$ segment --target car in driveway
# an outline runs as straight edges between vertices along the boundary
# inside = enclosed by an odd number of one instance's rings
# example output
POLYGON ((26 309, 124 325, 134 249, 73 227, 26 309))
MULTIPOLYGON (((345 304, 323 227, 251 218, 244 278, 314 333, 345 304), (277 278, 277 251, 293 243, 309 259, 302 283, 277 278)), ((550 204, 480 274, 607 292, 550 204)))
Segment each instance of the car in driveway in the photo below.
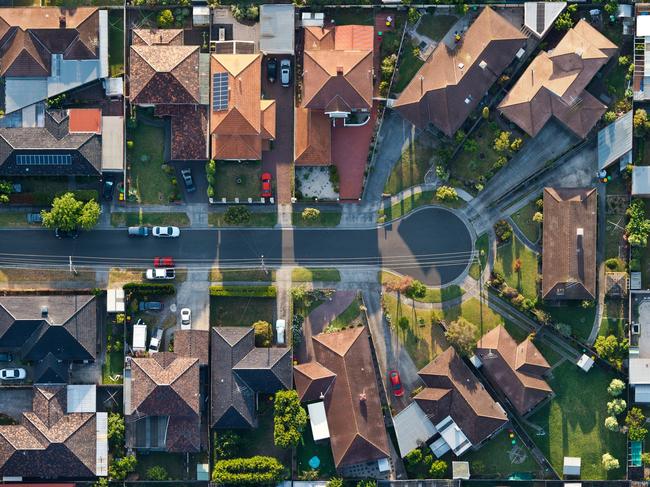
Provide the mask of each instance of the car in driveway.
POLYGON ((269 172, 262 173, 261 180, 262 184, 261 197, 268 198, 272 197, 272 176, 269 172))
POLYGON ((180 230, 178 227, 170 226, 155 226, 152 231, 153 237, 166 238, 175 238, 180 236, 180 230))
POLYGON ((181 319, 181 330, 186 330, 191 329, 191 309, 189 308, 183 308, 180 313, 181 319))
POLYGON ((271 57, 267 59, 267 78, 270 83, 274 83, 276 81, 277 75, 277 60, 275 57, 271 57))
POLYGON ((151 280, 163 280, 167 279, 168 280, 175 279, 175 270, 172 268, 154 268, 152 269, 147 269, 145 275, 146 279, 151 280))
POLYGON ((7 352, 4 352, 0 353, 0 362, 12 362, 13 360, 13 356, 11 353, 7 352))
POLYGON ((146 237, 150 235, 150 230, 148 227, 142 226, 130 226, 132 227, 128 227, 128 236, 131 237, 146 237))
POLYGON ((8 368, 0 370, 0 380, 22 380, 26 378, 26 370, 23 368, 8 368))
POLYGON ((105 200, 110 201, 113 199, 114 183, 113 181, 108 180, 104 182, 102 192, 103 196, 105 200))
POLYGON ((159 352, 160 347, 162 342, 163 334, 163 328, 156 328, 153 332, 150 341, 148 351, 150 354, 159 352))
POLYGON ((395 397, 400 397, 404 395, 404 390, 398 371, 393 369, 393 370, 389 371, 389 379, 392 391, 395 397))
POLYGON ((79 230, 77 229, 67 230, 63 230, 59 228, 55 228, 55 234, 56 238, 63 239, 74 239, 78 238, 79 234, 79 230))
POLYGON ((175 263, 173 258, 168 256, 164 257, 155 257, 153 261, 154 268, 155 267, 175 267, 175 263))
POLYGON ((280 63, 280 79, 282 87, 289 87, 291 83, 291 61, 288 59, 283 59, 280 63))
POLYGON ((191 169, 187 168, 183 168, 185 169, 181 169, 180 173, 186 188, 187 193, 195 192, 196 191, 196 187, 194 183, 191 171, 191 169))
POLYGON ((163 303, 162 303, 158 301, 140 301, 139 304, 139 310, 142 311, 159 311, 163 309, 163 303))

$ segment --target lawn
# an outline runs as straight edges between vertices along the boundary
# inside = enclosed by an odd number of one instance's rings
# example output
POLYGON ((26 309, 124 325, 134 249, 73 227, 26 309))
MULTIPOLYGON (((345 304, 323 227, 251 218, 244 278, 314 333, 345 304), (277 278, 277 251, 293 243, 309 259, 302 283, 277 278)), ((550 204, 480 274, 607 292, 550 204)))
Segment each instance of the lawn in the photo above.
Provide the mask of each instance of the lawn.
POLYGON ((313 456, 317 456, 321 462, 319 469, 318 467, 319 478, 324 479, 329 479, 336 476, 336 471, 332 454, 331 447, 329 440, 322 440, 317 443, 313 440, 312 432, 310 427, 306 427, 303 431, 302 436, 302 440, 298 445, 296 449, 297 469, 297 477, 300 478, 302 472, 308 471, 312 470, 308 462, 313 456))
POLYGON ((208 221, 209 225, 219 227, 239 226, 242 227, 274 227, 277 223, 277 212, 252 212, 249 221, 238 225, 232 225, 224 221, 224 212, 210 212, 208 215, 208 221))
POLYGON ((149 213, 139 212, 113 212, 111 215, 111 225, 119 227, 145 225, 160 226, 166 226, 170 225, 182 227, 190 226, 190 221, 188 215, 182 212, 153 212, 149 213))
POLYGON ((415 138, 411 138, 407 146, 403 151, 400 158, 393 168, 384 189, 384 193, 389 194, 396 194, 410 187, 424 182, 424 178, 425 174, 431 166, 431 160, 434 154, 434 148, 433 143, 430 138, 422 136, 415 138))
POLYGON ((625 223, 625 212, 630 200, 626 181, 619 175, 614 174, 611 182, 606 185, 606 211, 605 258, 618 257, 622 257, 620 250, 624 242, 623 238, 625 223))
POLYGON ((338 211, 334 212, 326 212, 322 211, 316 220, 304 220, 302 217, 302 212, 298 211, 294 211, 292 214, 292 224, 297 227, 334 227, 340 224, 341 216, 341 212, 338 211))
MULTIPOLYGON (((461 297, 465 291, 460 287, 456 285, 452 285, 444 288, 434 287, 427 287, 425 296, 420 298, 415 298, 416 301, 430 303, 439 303, 461 297)), ((385 284, 391 280, 399 277, 389 271, 380 271, 381 284, 385 284)))
POLYGON ((28 227, 41 226, 36 224, 32 224, 30 225, 27 221, 27 213, 22 211, 17 212, 13 211, 4 211, 0 213, 0 227, 28 227))
POLYGON ((572 363, 566 362, 557 367, 548 381, 556 395, 554 399, 544 406, 529 418, 530 422, 544 429, 546 436, 538 436, 533 428, 529 428, 532 438, 557 471, 562 472, 563 456, 573 456, 582 458, 581 478, 592 480, 621 479, 625 476, 626 438, 623 434, 607 431, 604 426, 604 420, 607 415, 606 404, 609 399, 606 390, 609 383, 615 376, 599 367, 594 367, 586 374, 572 363), (607 451, 620 461, 621 468, 608 472, 602 468, 601 457, 607 451))
POLYGON ((88 268, 77 268, 77 274, 75 275, 68 270, 63 270, 16 268, 0 268, 0 287, 5 289, 9 288, 14 289, 22 288, 26 289, 41 288, 55 288, 61 281, 75 282, 78 288, 93 287, 96 283, 96 272, 88 268))
POLYGON ((534 199, 526 204, 526 205, 511 215, 512 220, 521 231, 531 242, 536 243, 541 235, 541 225, 532 220, 533 216, 538 210, 536 204, 536 199, 534 199))
POLYGON ((327 328, 331 330, 341 330, 353 325, 361 323, 360 319, 361 311, 361 301, 359 298, 355 298, 349 306, 339 315, 335 319, 331 321, 327 328))
POLYGON ((136 472, 142 481, 146 479, 146 473, 149 468, 156 466, 161 466, 165 468, 171 480, 194 480, 196 476, 196 463, 208 463, 206 458, 200 458, 206 456, 206 453, 200 454, 189 454, 189 468, 186 468, 185 461, 186 455, 181 453, 174 453, 158 451, 145 452, 137 452, 137 462, 136 472))
POLYGON ((276 270, 271 270, 267 272, 259 268, 251 269, 224 269, 212 268, 210 272, 210 282, 228 282, 239 281, 243 282, 250 281, 255 281, 270 282, 275 280, 276 274, 276 270))
POLYGON ((263 320, 274 324, 276 309, 276 300, 272 298, 246 297, 222 297, 210 296, 210 326, 250 326, 255 322, 259 320, 263 320))
MULTIPOLYGON (((468 180, 473 181, 477 180, 479 176, 487 176, 494 163, 502 154, 497 153, 493 147, 495 138, 499 135, 499 130, 495 123, 482 120, 476 130, 472 132, 468 140, 474 140, 477 145, 477 151, 471 151, 466 148, 461 149, 453 160, 448 163, 447 167, 450 173, 450 179, 464 182, 468 180)), ((511 136, 511 141, 515 138, 511 136)))
POLYGON ((109 10, 108 14, 109 24, 109 61, 110 77, 117 77, 124 73, 124 33, 123 29, 124 13, 122 10, 109 10))
POLYGON ((586 340, 590 335, 596 314, 596 307, 583 308, 580 303, 576 303, 563 306, 544 306, 543 309, 550 314, 552 320, 559 323, 564 323, 571 326, 573 335, 580 340, 586 340))
POLYGON ((469 275, 477 281, 480 277, 482 268, 484 268, 486 264, 488 259, 489 243, 489 233, 484 233, 478 237, 475 243, 475 249, 478 254, 481 265, 479 267, 479 263, 475 261, 471 264, 469 271, 469 275))
POLYGON ((163 128, 147 125, 140 120, 135 128, 127 128, 127 139, 135 142, 133 148, 127 151, 127 157, 130 168, 130 190, 135 189, 137 201, 144 204, 167 204, 174 193, 174 189, 170 176, 165 173, 162 168, 163 162, 163 146, 162 142, 165 136, 163 128))
POLYGON ((114 324, 113 320, 107 319, 105 327, 104 342, 106 349, 105 361, 102 370, 102 384, 121 384, 122 380, 124 364, 124 353, 123 349, 124 341, 124 324, 114 324), (122 347, 115 351, 115 343, 122 343, 122 347), (107 335, 110 330, 110 339, 107 335))
POLYGON ((241 202, 246 201, 249 197, 259 201, 261 189, 261 161, 246 161, 242 162, 224 161, 217 161, 215 177, 216 181, 215 188, 215 200, 220 201, 223 197, 232 202, 235 198, 239 198, 241 202))
POLYGON ((520 240, 513 236, 510 242, 498 246, 496 258, 493 269, 504 277, 509 286, 516 288, 524 297, 534 300, 537 296, 538 255, 524 245, 520 240), (515 267, 517 262, 520 262, 520 269, 516 272, 515 267))
POLYGON ((624 301, 612 300, 605 300, 605 307, 598 334, 603 336, 614 335, 620 339, 626 338, 625 323, 625 306, 624 301))
POLYGON ((350 7, 352 8, 344 8, 326 9, 325 12, 326 17, 332 21, 336 25, 374 25, 374 14, 372 9, 358 8, 350 7))
POLYGON ((415 209, 422 206, 433 204, 450 208, 462 208, 466 203, 461 199, 451 202, 443 202, 436 199, 434 191, 423 191, 418 193, 408 195, 397 203, 379 210, 378 215, 378 223, 389 222, 404 216, 415 209))
POLYGON ((435 41, 440 41, 452 27, 458 19, 458 17, 453 15, 436 14, 434 10, 434 13, 428 13, 421 18, 417 30, 418 33, 427 37, 435 41))
POLYGON ((12 178, 12 183, 21 185, 22 189, 22 193, 12 193, 10 196, 10 203, 31 206, 49 206, 54 198, 68 192, 73 192, 77 198, 83 201, 87 201, 91 199, 98 200, 98 195, 99 177, 94 177, 80 176, 76 177, 54 176, 46 177, 34 176, 32 177, 20 177, 12 178), (77 189, 70 189, 72 187, 77 189))
POLYGON ((337 282, 341 280, 339 270, 332 268, 313 268, 297 267, 292 270, 292 281, 297 282, 311 282, 316 281, 333 282, 337 282))
POLYGON ((406 35, 402 48, 399 61, 399 68, 396 74, 392 90, 395 93, 401 93, 412 79, 420 68, 425 63, 414 52, 415 47, 412 43, 410 37, 406 35))

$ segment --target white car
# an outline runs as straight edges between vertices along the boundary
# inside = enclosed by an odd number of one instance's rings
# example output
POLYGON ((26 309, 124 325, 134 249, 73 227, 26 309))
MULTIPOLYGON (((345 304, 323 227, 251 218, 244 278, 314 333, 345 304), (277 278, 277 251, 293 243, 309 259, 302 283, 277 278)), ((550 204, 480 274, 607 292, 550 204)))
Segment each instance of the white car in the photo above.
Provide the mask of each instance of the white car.
POLYGON ((22 368, 10 368, 6 369, 0 369, 0 379, 5 380, 21 380, 26 378, 26 370, 22 368))
POLYGON ((172 268, 151 268, 147 269, 145 275, 148 280, 175 279, 175 270, 172 268))
POLYGON ((149 346, 148 351, 151 354, 159 352, 163 337, 163 328, 156 328, 153 332, 151 337, 149 346))
POLYGON ((181 322, 181 330, 186 330, 191 329, 191 310, 188 308, 184 308, 180 310, 181 322))
POLYGON ((170 226, 156 226, 152 228, 152 233, 154 237, 170 238, 175 238, 180 236, 180 230, 178 227, 170 226))

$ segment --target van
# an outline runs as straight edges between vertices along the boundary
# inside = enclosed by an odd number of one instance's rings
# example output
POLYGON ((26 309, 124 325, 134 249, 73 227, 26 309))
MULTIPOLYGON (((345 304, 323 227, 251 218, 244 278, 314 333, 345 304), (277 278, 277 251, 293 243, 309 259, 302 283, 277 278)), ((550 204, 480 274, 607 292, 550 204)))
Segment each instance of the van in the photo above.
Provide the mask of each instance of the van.
POLYGON ((133 326, 133 344, 132 348, 134 352, 143 351, 147 350, 146 349, 147 326, 140 318, 133 326))

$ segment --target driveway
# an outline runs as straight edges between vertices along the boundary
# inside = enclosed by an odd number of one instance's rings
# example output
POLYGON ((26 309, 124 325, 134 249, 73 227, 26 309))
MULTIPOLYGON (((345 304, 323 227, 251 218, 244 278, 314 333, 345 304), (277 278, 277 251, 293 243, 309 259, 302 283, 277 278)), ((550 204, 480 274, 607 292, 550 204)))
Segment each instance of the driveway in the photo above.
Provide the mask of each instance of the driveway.
POLYGON ((0 412, 9 416, 17 420, 21 417, 22 412, 32 411, 32 402, 33 394, 31 385, 24 387, 0 387, 0 412))
POLYGON ((207 180, 205 170, 206 161, 199 161, 193 160, 191 161, 170 161, 169 164, 174 167, 175 173, 183 200, 186 203, 208 203, 207 190, 207 180), (180 170, 187 168, 191 169, 193 180, 197 190, 189 194, 187 191, 181 175, 180 170))
POLYGON ((180 329, 180 310, 185 307, 190 308, 192 315, 192 329, 209 330, 210 305, 209 290, 209 271, 202 269, 195 269, 189 268, 187 272, 187 278, 183 283, 177 286, 176 300, 178 320, 177 326, 173 329, 180 329))

